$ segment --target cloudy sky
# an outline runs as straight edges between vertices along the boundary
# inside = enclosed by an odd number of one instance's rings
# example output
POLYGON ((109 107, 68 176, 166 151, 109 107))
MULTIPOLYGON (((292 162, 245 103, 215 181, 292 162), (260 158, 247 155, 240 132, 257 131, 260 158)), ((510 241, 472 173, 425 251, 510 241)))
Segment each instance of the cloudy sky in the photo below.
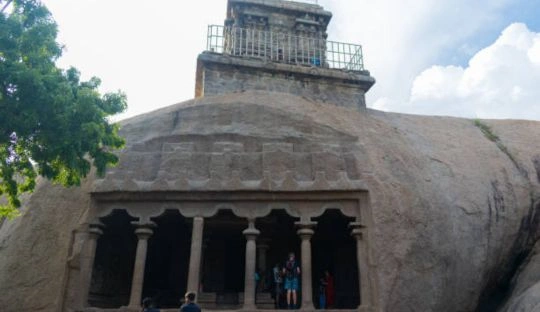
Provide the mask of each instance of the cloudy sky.
MULTIPOLYGON (((329 32, 329 40, 363 44, 365 66, 378 81, 368 94, 368 106, 377 109, 406 113, 484 118, 540 119, 540 0, 319 0, 319 4, 334 13, 329 32)), ((226 0, 44 0, 58 24, 60 30, 59 41, 67 47, 59 63, 61 67, 76 66, 85 77, 98 76, 103 80, 102 91, 123 90, 128 96, 129 109, 122 117, 131 116, 193 98, 196 57, 206 46, 206 30, 208 24, 222 24, 225 17, 226 0)))

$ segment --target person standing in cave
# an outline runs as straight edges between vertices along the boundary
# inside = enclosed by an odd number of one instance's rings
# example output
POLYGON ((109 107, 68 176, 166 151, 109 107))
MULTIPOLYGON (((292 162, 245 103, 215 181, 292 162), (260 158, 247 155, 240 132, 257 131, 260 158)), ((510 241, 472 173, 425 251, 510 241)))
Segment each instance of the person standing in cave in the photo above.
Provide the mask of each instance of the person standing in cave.
POLYGON ((283 272, 285 276, 285 280, 284 287, 286 291, 286 296, 287 304, 289 309, 297 309, 297 292, 299 288, 299 283, 298 278, 301 272, 300 268, 295 258, 295 254, 292 252, 290 252, 287 260, 283 269, 283 272))
POLYGON ((282 275, 282 271, 278 262, 274 267, 273 270, 274 295, 275 302, 275 306, 276 310, 281 308, 282 290, 283 282, 282 275))
POLYGON ((329 309, 334 307, 335 299, 335 294, 334 279, 332 275, 330 274, 329 270, 325 270, 324 274, 325 290, 326 305, 329 309))

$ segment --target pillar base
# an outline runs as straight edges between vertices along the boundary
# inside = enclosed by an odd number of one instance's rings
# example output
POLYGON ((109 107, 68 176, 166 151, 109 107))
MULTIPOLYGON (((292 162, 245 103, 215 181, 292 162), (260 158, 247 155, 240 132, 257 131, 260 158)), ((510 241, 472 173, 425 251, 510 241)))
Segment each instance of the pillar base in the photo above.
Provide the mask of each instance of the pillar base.
POLYGON ((243 306, 241 310, 244 311, 254 311, 258 310, 256 306, 254 304, 253 306, 249 305, 247 306, 243 306))
POLYGON ((361 305, 358 307, 358 311, 361 312, 375 312, 375 309, 373 307, 365 305, 361 305))

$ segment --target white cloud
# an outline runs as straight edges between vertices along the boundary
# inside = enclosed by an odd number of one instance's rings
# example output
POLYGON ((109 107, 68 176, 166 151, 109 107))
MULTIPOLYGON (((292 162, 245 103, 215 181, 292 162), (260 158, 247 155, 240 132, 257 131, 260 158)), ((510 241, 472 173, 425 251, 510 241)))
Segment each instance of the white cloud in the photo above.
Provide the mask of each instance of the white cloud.
POLYGON ((330 28, 330 40, 346 41, 363 44, 366 67, 378 81, 367 95, 372 107, 376 107, 376 103, 381 103, 381 98, 397 102, 407 101, 414 78, 425 68, 444 59, 446 64, 461 64, 460 60, 470 57, 480 48, 473 38, 481 34, 498 32, 501 28, 501 22, 509 6, 518 5, 512 0, 424 0, 406 1, 384 0, 373 1, 363 0, 322 0, 318 2, 334 13, 330 28))
POLYGON ((375 102, 376 108, 397 111, 422 114, 449 115, 466 117, 495 118, 540 119, 540 89, 538 85, 540 78, 540 33, 531 32, 523 23, 513 23, 506 28, 494 43, 475 54, 470 60, 468 66, 464 67, 452 66, 432 66, 418 75, 414 80, 409 101, 388 103, 384 102, 375 102))

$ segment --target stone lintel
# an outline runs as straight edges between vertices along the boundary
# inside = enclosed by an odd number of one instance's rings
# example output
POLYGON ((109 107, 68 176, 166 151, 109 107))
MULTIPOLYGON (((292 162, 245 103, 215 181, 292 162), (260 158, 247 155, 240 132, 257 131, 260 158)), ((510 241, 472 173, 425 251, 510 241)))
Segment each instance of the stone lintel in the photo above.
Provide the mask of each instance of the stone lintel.
POLYGON ((210 52, 204 52, 199 55, 197 65, 195 96, 198 97, 223 94, 253 90, 288 93, 305 97, 318 102, 328 103, 339 106, 353 108, 360 110, 366 108, 365 93, 374 85, 375 80, 367 70, 361 71, 348 71, 317 66, 310 66, 272 62, 255 57, 240 57, 210 52))

